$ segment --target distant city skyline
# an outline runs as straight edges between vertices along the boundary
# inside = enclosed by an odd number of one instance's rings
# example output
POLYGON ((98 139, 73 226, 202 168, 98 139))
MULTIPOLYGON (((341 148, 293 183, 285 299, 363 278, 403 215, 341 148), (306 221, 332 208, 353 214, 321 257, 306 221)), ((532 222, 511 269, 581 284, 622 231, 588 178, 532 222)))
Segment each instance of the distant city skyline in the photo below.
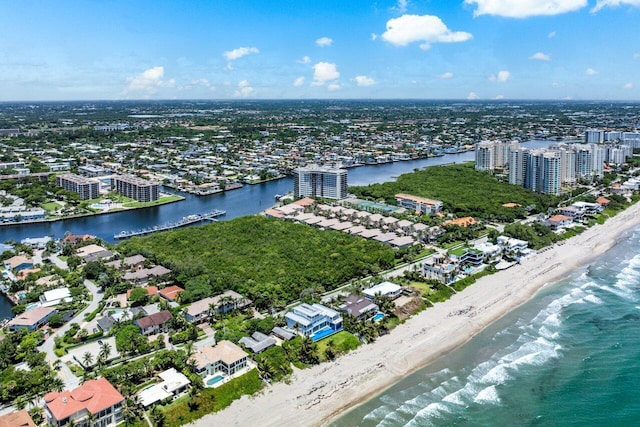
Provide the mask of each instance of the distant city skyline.
POLYGON ((640 0, 451 0, 337 1, 249 0, 205 2, 145 1, 71 1, 6 0, 0 4, 0 101, 103 100, 150 99, 354 99, 605 100, 640 101, 640 0))

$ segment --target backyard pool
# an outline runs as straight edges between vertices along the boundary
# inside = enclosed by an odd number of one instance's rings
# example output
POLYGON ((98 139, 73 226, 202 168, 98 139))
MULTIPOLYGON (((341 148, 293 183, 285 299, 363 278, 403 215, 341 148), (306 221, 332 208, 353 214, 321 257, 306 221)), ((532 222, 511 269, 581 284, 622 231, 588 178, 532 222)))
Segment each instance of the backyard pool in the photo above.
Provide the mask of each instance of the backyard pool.
POLYGON ((375 322, 379 322, 381 320, 385 317, 385 314, 381 312, 379 312, 374 315, 373 319, 375 322))
POLYGON ((315 342, 327 337, 337 332, 329 327, 326 327, 319 330, 313 335, 311 337, 312 341, 315 342))
POLYGON ((223 375, 217 375, 207 380, 206 383, 207 386, 213 386, 215 385, 224 379, 226 377, 223 375))

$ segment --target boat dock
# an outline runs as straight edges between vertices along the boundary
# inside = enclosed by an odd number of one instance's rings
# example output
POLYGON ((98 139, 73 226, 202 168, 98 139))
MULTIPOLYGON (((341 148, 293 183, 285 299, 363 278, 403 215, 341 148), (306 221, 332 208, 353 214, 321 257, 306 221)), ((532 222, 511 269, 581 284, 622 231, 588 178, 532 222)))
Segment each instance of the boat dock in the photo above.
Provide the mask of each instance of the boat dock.
POLYGON ((215 210, 210 213, 189 215, 176 222, 165 224, 139 230, 131 231, 122 231, 119 233, 114 234, 114 239, 118 240, 138 236, 142 236, 161 231, 165 231, 185 226, 203 221, 216 221, 217 217, 225 215, 227 211, 219 210, 215 210))

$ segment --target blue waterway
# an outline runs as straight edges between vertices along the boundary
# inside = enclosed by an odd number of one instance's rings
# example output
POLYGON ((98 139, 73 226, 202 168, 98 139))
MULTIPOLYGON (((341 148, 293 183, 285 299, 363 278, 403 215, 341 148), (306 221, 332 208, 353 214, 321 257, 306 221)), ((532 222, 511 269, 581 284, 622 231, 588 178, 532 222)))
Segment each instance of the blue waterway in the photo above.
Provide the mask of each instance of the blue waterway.
POLYGON ((574 272, 571 277, 543 290, 537 297, 492 325, 462 347, 425 368, 407 377, 381 395, 354 409, 335 422, 335 426, 640 426, 640 397, 637 392, 640 381, 640 227, 626 235, 620 243, 589 266, 574 272))

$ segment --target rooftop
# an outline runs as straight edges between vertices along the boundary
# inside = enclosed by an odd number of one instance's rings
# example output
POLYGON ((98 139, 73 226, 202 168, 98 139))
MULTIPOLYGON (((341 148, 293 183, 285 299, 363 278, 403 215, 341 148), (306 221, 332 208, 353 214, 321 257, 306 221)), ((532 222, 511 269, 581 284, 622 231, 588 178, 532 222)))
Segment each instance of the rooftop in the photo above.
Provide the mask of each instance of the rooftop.
POLYGON ((104 378, 100 378, 92 380, 88 380, 80 386, 70 391, 56 392, 51 392, 45 395, 44 398, 46 407, 57 420, 62 420, 81 411, 86 410, 92 414, 96 414, 103 410, 113 406, 124 401, 124 397, 104 378))

